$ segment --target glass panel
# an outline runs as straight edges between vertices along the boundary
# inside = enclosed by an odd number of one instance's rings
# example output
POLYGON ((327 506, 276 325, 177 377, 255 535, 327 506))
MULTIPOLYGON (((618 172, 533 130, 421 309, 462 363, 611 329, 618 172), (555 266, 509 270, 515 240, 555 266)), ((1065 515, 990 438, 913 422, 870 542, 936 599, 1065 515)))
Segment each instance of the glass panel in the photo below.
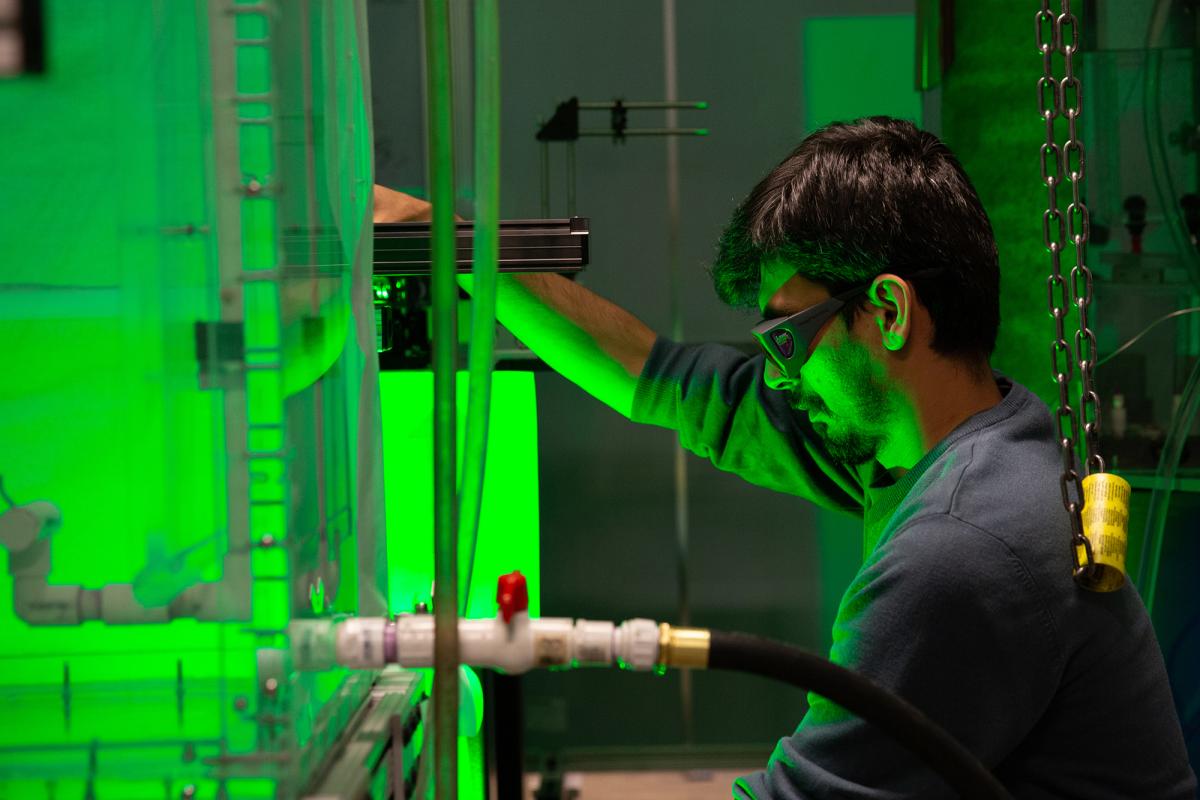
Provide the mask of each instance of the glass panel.
POLYGON ((161 3, 152 15, 136 0, 97 4, 46 4, 51 61, 45 76, 0 81, 0 108, 24 108, 0 126, 0 150, 21 155, 0 164, 0 196, 23 198, 0 216, 6 263, 0 274, 0 330, 6 379, 0 382, 0 540, 10 569, 0 574, 0 703, 8 723, 0 732, 0 797, 178 797, 188 784, 202 797, 295 797, 375 680, 374 673, 293 674, 289 669, 287 625, 291 619, 339 611, 382 614, 387 594, 385 536, 376 488, 358 485, 360 464, 369 483, 379 479, 379 423, 372 307, 364 294, 360 326, 350 305, 351 279, 369 280, 369 117, 360 52, 364 3, 313 2, 305 14, 265 14, 254 4, 161 3))

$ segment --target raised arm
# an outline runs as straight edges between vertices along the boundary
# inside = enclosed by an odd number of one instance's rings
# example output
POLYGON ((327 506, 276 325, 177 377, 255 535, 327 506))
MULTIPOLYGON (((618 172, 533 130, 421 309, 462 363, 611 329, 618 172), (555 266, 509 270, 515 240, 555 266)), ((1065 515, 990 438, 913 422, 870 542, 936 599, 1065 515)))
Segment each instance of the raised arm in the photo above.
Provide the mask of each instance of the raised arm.
MULTIPOLYGON (((552 274, 498 275, 497 294, 497 316, 506 327, 554 369, 595 397, 627 417, 631 416, 636 385, 656 337, 653 331, 631 314, 587 289, 561 276, 552 274)), ((375 222, 419 221, 429 219, 429 203, 377 185, 375 191, 375 222)), ((471 291, 471 278, 463 275, 459 281, 465 290, 471 291)))
MULTIPOLYGON (((763 379, 763 360, 720 345, 683 346, 656 337, 653 331, 625 310, 563 277, 550 274, 499 275, 496 308, 502 323, 558 372, 629 419, 677 430, 684 448, 753 483, 807 498, 825 507, 862 514, 863 480, 856 470, 835 462, 812 434, 807 416, 791 407, 785 394, 766 388, 763 379)), ((428 220, 430 204, 376 185, 375 222, 428 220)), ((470 292, 470 276, 463 276, 459 282, 470 292)))

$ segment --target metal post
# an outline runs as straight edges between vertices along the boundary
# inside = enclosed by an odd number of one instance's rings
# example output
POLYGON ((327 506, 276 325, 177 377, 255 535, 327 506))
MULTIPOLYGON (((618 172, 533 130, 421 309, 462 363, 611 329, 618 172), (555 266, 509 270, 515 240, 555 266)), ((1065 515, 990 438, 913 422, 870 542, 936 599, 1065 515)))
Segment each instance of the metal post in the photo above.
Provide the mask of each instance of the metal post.
POLYGON ((434 762, 435 796, 438 800, 452 800, 457 794, 458 644, 458 580, 457 557, 456 436, 457 307, 455 203, 453 159, 450 48, 448 0, 425 0, 425 33, 427 60, 432 219, 433 361, 434 382, 434 494, 435 576, 434 600, 435 628, 433 704, 434 716, 434 762))
MULTIPOLYGON (((679 247, 680 241, 680 186, 678 137, 669 135, 666 139, 666 174, 668 253, 671 337, 680 342, 683 336, 679 247)), ((676 438, 674 454, 674 489, 678 592, 678 625, 690 626, 690 605, 688 487, 688 473, 685 450, 676 438)), ((665 103, 666 129, 678 129, 678 108, 691 105, 678 103, 676 29, 676 13, 675 0, 663 0, 663 28, 665 103)), ((694 738, 692 674, 690 670, 680 670, 681 707, 684 741, 690 744, 694 738)))

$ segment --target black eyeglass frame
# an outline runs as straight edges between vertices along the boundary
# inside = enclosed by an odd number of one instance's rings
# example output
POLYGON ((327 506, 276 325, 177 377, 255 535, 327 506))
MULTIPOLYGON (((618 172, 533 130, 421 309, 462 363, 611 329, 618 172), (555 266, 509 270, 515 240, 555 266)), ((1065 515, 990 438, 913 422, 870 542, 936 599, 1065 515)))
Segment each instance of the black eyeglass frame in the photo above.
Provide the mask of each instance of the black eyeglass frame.
POLYGON ((765 320, 753 328, 751 332, 769 358, 787 379, 798 379, 800 371, 807 360, 813 342, 825 324, 845 306, 848 301, 866 292, 871 284, 866 284, 842 292, 822 302, 791 315, 765 320))
MULTIPOLYGON (((825 323, 843 308, 848 301, 868 291, 874 280, 870 283, 864 284, 833 296, 827 300, 788 316, 765 320, 752 329, 752 334, 783 375, 790 380, 798 379, 800 371, 807 359, 813 342, 825 323)), ((918 270, 903 278, 908 281, 940 275, 946 270, 942 267, 933 267, 918 270)))

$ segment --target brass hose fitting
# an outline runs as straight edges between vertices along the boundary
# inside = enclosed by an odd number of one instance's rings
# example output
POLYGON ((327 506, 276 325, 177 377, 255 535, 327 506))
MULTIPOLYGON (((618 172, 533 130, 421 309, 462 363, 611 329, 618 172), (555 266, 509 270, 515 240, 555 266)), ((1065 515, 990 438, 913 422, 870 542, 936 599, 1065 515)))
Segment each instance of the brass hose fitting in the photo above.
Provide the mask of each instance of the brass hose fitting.
POLYGON ((659 628, 659 658, 657 666, 661 669, 668 667, 681 668, 706 668, 708 664, 711 640, 711 633, 708 629, 696 628, 673 627, 664 621, 659 628))

